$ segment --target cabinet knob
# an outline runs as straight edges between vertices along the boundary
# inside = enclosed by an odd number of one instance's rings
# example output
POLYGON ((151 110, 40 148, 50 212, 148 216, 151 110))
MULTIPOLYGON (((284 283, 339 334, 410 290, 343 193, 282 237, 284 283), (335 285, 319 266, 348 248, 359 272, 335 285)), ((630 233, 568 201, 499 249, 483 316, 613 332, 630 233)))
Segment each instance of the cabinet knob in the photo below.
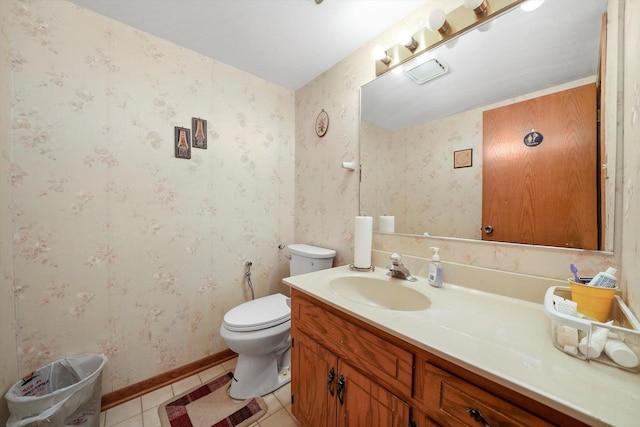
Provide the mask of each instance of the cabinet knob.
POLYGON ((490 225, 488 225, 483 228, 483 230, 484 232, 489 235, 493 233, 494 230, 492 226, 490 225))
POLYGON ((466 409, 469 415, 476 421, 482 424, 483 427, 491 427, 489 423, 485 420, 480 411, 474 408, 470 407, 466 409))
POLYGON ((327 380, 327 387, 332 397, 335 394, 332 388, 332 384, 335 378, 335 371, 333 367, 332 367, 328 375, 327 380))
POLYGON ((345 404, 344 403, 344 395, 343 397, 344 389, 346 384, 346 380, 344 376, 340 375, 337 383, 337 387, 336 391, 338 399, 339 400, 341 405, 345 404))

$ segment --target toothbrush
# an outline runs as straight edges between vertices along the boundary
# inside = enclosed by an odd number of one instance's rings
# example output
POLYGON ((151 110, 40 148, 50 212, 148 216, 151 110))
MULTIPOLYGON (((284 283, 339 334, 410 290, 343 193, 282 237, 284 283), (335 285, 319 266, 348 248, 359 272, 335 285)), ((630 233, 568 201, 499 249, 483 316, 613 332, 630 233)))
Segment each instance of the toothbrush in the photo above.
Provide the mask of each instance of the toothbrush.
POLYGON ((576 266, 572 263, 570 265, 571 272, 573 273, 574 277, 576 283, 582 283, 577 273, 578 273, 578 270, 576 266))

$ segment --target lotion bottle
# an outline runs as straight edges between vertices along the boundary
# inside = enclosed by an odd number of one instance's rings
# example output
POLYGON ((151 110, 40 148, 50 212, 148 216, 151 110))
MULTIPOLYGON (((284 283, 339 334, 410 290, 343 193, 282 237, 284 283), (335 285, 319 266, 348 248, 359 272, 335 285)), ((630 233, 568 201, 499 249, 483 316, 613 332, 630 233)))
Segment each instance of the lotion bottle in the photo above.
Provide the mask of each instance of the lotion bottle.
POLYGON ((430 247, 434 252, 432 257, 432 261, 429 266, 429 270, 428 281, 431 286, 439 288, 442 287, 443 281, 443 272, 442 265, 440 262, 439 251, 439 247, 430 247))

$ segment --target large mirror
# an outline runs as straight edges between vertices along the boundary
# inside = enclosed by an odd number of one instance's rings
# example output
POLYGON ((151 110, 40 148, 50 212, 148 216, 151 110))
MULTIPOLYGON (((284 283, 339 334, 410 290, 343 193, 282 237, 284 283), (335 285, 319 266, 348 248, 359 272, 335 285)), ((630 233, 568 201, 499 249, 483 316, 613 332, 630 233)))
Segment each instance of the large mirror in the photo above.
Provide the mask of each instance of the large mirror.
MULTIPOLYGON (((361 121, 360 134, 361 166, 360 213, 374 218, 374 231, 483 240, 482 205, 483 182, 483 148, 483 112, 500 107, 602 81, 602 88, 609 88, 601 103, 608 106, 606 128, 598 131, 597 177, 592 184, 598 188, 598 250, 613 251, 613 210, 615 203, 616 92, 617 44, 609 41, 609 52, 601 49, 603 15, 607 10, 607 0, 545 0, 536 10, 528 11, 519 6, 422 54, 394 70, 389 71, 361 88, 361 121), (448 70, 440 76, 421 84, 416 83, 403 71, 434 58, 448 70), (601 53, 606 59, 607 75, 599 64, 601 53), (610 73, 612 83, 604 83, 610 73)), ((607 20, 617 25, 618 16, 610 12, 607 20)))

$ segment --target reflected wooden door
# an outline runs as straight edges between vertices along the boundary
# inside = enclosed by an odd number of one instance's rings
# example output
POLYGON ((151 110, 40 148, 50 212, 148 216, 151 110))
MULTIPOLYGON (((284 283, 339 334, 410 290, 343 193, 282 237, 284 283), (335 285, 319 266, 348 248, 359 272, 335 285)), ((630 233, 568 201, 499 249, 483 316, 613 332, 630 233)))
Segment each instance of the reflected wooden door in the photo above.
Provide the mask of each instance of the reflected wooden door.
POLYGON ((596 121, 596 85, 590 84, 580 87, 487 111, 483 114, 483 239, 496 241, 598 250, 597 150, 596 121), (536 134, 542 135, 542 143, 535 145, 536 134), (528 145, 523 141, 529 133, 528 145))

